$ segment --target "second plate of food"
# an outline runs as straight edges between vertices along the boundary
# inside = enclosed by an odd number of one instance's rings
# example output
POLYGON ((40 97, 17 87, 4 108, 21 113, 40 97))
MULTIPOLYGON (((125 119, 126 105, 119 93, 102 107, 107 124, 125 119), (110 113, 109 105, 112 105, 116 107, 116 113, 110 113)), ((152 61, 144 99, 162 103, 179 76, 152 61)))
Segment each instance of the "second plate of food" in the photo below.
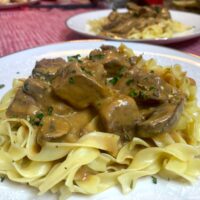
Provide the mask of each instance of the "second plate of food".
POLYGON ((40 0, 12 0, 14 1, 8 0, 4 0, 0 1, 0 9, 6 9, 15 8, 23 6, 35 4, 40 2, 40 0))
POLYGON ((198 37, 200 36, 200 15, 195 14, 186 12, 177 11, 169 10, 169 12, 166 8, 154 7, 139 7, 135 8, 135 4, 133 7, 129 6, 128 9, 118 9, 117 11, 113 11, 110 9, 89 12, 81 14, 76 15, 72 17, 66 21, 66 25, 72 30, 80 34, 91 37, 98 38, 135 42, 146 42, 160 44, 166 44, 178 42, 198 37))

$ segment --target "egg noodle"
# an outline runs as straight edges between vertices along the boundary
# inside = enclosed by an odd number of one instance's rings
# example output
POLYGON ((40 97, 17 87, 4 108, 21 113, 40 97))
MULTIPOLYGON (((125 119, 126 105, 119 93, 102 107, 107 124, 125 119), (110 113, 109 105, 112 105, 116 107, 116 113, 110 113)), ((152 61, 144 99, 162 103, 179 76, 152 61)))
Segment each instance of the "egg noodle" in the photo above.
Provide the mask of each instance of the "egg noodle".
MULTIPOLYGON (((0 105, 0 174, 6 176, 12 181, 29 185, 38 189, 40 195, 50 191, 53 193, 58 193, 60 200, 65 199, 74 193, 78 193, 90 195, 96 194, 116 185, 120 185, 123 193, 127 193, 131 191, 137 181, 140 177, 151 176, 157 174, 166 179, 171 178, 175 179, 182 178, 192 183, 195 181, 200 174, 200 159, 196 156, 200 156, 200 150, 198 146, 200 139, 200 110, 197 104, 195 83, 192 79, 188 78, 178 65, 164 68, 157 65, 154 59, 146 61, 140 56, 137 62, 137 66, 142 66, 150 70, 153 70, 163 78, 170 84, 183 91, 187 98, 186 99, 183 112, 178 122, 171 132, 163 133, 147 140, 135 137, 129 142, 122 144, 119 136, 111 133, 91 132, 81 137, 76 143, 54 142, 44 141, 43 145, 39 145, 36 140, 38 127, 31 125, 26 119, 12 118, 7 118, 5 114, 6 110, 13 99, 18 89, 23 86, 23 79, 13 81, 13 87, 2 99, 0 105)), ((94 118, 89 125, 94 126, 96 118, 94 118)))
MULTIPOLYGON (((184 32, 192 28, 174 20, 160 20, 160 22, 156 24, 150 25, 145 27, 144 30, 139 30, 134 27, 133 26, 131 30, 129 33, 126 37, 125 39, 142 39, 161 38, 170 38, 175 36, 176 34, 184 32)), ((103 18, 92 20, 91 19, 88 23, 90 31, 91 31, 98 35, 102 35, 101 33, 102 29, 102 25, 103 27, 108 21, 106 17, 103 17, 103 18)), ((117 36, 117 35, 110 32, 106 32, 106 36, 111 37, 109 38, 121 39, 121 37, 117 36)))

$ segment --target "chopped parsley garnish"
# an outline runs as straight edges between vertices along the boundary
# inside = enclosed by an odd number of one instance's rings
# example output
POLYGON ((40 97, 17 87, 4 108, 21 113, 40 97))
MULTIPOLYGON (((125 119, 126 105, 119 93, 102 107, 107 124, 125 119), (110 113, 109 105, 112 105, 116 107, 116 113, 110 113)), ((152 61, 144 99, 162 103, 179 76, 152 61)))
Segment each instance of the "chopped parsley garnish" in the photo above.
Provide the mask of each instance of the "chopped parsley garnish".
POLYGON ((156 87, 154 86, 150 86, 149 89, 151 91, 156 89, 156 87))
POLYGON ((78 55, 70 56, 67 57, 69 62, 78 61, 78 62, 82 62, 79 58, 82 56, 80 54, 76 54, 78 55))
POLYGON ((121 67, 117 73, 118 76, 122 76, 125 70, 125 67, 121 67))
POLYGON ((152 180, 153 183, 156 184, 157 184, 157 178, 153 176, 151 176, 152 180))
POLYGON ((116 76, 115 76, 109 80, 109 84, 110 83, 113 85, 115 85, 121 77, 122 77, 125 70, 124 66, 123 68, 122 66, 117 73, 116 76))
POLYGON ((28 119, 28 120, 32 125, 41 126, 43 125, 42 120, 44 116, 44 114, 42 113, 38 113, 34 116, 30 116, 28 119))
POLYGON ((157 13, 159 14, 161 10, 161 8, 157 6, 154 8, 157 13))
POLYGON ((34 116, 37 116, 35 117, 41 120, 44 116, 44 114, 42 113, 38 113, 34 116))
POLYGON ((5 86, 5 84, 0 84, 0 89, 4 88, 5 86))
POLYGON ((30 91, 29 90, 29 85, 26 81, 23 86, 23 90, 26 92, 30 91))
POLYGON ((150 73, 154 73, 154 70, 150 70, 150 73))
POLYGON ((135 13, 137 12, 133 13, 133 17, 139 17, 139 13, 135 13))
POLYGON ((119 78, 120 77, 113 77, 113 78, 109 80, 109 84, 110 82, 113 86, 114 85, 118 82, 119 78))
POLYGON ((53 111, 53 107, 51 106, 49 107, 48 108, 48 115, 52 115, 53 111))
POLYGON ((70 85, 71 84, 74 84, 75 82, 74 78, 72 77, 70 77, 68 81, 70 85))
POLYGON ((145 99, 147 96, 145 92, 146 91, 140 90, 139 93, 139 97, 143 99, 145 99))
POLYGON ((112 7, 112 11, 117 11, 117 8, 116 7, 112 7))
POLYGON ((126 85, 128 85, 129 86, 132 82, 133 84, 133 79, 130 79, 126 81, 126 85))
POLYGON ((134 89, 130 91, 132 92, 129 93, 129 96, 133 97, 133 98, 139 95, 138 94, 134 89))
POLYGON ((3 182, 5 180, 5 176, 0 176, 0 182, 3 182))
POLYGON ((89 59, 92 60, 97 60, 102 59, 106 56, 103 54, 98 54, 94 55, 89 55, 89 59))
POLYGON ((93 76, 92 72, 86 68, 82 67, 81 66, 81 70, 87 74, 91 76, 93 76))

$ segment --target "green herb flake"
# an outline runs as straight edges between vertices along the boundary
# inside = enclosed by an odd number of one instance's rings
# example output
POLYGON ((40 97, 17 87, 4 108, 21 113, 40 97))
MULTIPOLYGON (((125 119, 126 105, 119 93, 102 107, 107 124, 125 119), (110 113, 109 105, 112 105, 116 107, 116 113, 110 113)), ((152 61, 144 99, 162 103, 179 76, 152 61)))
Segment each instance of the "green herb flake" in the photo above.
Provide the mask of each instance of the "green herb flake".
POLYGON ((37 113, 36 115, 36 119, 37 118, 41 120, 44 116, 44 114, 42 113, 37 113))
POLYGON ((73 56, 68 56, 67 58, 69 62, 78 61, 79 62, 83 62, 79 59, 81 56, 82 55, 78 54, 73 56))
POLYGON ((104 58, 106 56, 103 54, 98 54, 94 55, 90 55, 89 58, 91 60, 99 60, 104 58))
POLYGON ((151 176, 152 180, 153 183, 156 184, 157 184, 157 178, 153 176, 151 176))
POLYGON ((139 91, 139 97, 142 97, 140 98, 145 99, 147 96, 145 92, 146 91, 141 91, 143 90, 139 91))
POLYGON ((150 70, 150 74, 151 72, 153 75, 154 71, 155 70, 150 70))
POLYGON ((5 180, 5 176, 0 176, 0 182, 3 182, 5 180))
POLYGON ((149 89, 150 91, 155 90, 156 90, 156 87, 154 86, 150 86, 149 89))
POLYGON ((29 90, 29 85, 26 81, 23 86, 23 91, 28 92, 29 90))
POLYGON ((53 111, 53 107, 51 105, 49 108, 48 106, 48 111, 47 111, 49 116, 52 115, 53 111))
POLYGON ((109 83, 112 83, 110 84, 115 85, 121 77, 122 77, 125 70, 124 66, 123 68, 122 66, 118 71, 116 75, 117 76, 114 76, 111 80, 110 78, 109 83))
POLYGON ((133 84, 133 79, 130 79, 126 81, 126 85, 128 85, 129 86, 132 82, 133 84))
POLYGON ((81 70, 87 74, 91 76, 93 76, 92 72, 89 70, 83 67, 81 67, 81 70))
POLYGON ((0 84, 0 89, 4 88, 5 86, 5 84, 0 84))
POLYGON ((112 7, 112 11, 115 11, 113 12, 117 11, 117 8, 116 7, 112 7))
POLYGON ((118 72, 117 74, 118 76, 122 76, 125 71, 125 67, 121 67, 118 72))
POLYGON ((32 125, 38 126, 42 126, 43 124, 42 120, 44 116, 44 114, 42 113, 38 113, 34 116, 28 116, 27 119, 32 125))
POLYGON ((114 85, 118 82, 119 78, 120 77, 113 77, 113 78, 109 80, 109 84, 110 82, 113 86, 114 85))
POLYGON ((129 93, 129 96, 133 97, 133 98, 138 96, 138 94, 134 89, 130 91, 132 92, 129 93))
POLYGON ((134 18, 135 17, 139 17, 139 13, 136 13, 136 12, 132 14, 134 18))
POLYGON ((37 126, 43 126, 44 125, 42 121, 40 121, 37 126))
POLYGON ((154 8, 157 13, 159 14, 161 12, 161 8, 157 6, 154 8))
POLYGON ((70 77, 68 81, 70 85, 71 84, 74 84, 75 82, 74 78, 72 77, 70 77))

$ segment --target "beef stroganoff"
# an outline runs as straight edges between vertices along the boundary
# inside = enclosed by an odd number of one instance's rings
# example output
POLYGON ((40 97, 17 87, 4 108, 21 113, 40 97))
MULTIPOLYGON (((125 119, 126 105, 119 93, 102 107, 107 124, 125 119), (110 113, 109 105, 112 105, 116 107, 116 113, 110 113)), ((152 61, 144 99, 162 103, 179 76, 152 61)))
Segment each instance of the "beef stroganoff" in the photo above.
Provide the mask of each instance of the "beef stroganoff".
POLYGON ((192 28, 172 19, 171 15, 168 9, 163 7, 155 6, 139 6, 133 3, 127 3, 127 12, 121 12, 117 10, 112 11, 108 16, 98 19, 93 19, 88 22, 91 31, 98 35, 105 36, 110 38, 119 39, 142 39, 163 38, 173 38, 176 34, 184 32, 192 28))
POLYGON ((132 50, 123 45, 117 47, 104 45, 97 49, 91 51, 89 55, 83 58, 79 55, 70 56, 66 62, 63 58, 49 59, 43 59, 37 62, 29 78, 14 80, 12 89, 2 98, 0 106, 0 174, 7 176, 12 181, 27 184, 38 189, 40 194, 50 191, 59 194, 59 199, 64 199, 73 193, 94 194, 101 192, 115 185, 120 185, 124 193, 130 192, 134 184, 141 177, 157 174, 165 178, 182 178, 192 183, 196 180, 200 173, 199 147, 200 135, 200 111, 197 105, 195 80, 189 78, 179 65, 164 67, 159 66, 154 59, 145 60, 140 56, 136 56, 132 50))

